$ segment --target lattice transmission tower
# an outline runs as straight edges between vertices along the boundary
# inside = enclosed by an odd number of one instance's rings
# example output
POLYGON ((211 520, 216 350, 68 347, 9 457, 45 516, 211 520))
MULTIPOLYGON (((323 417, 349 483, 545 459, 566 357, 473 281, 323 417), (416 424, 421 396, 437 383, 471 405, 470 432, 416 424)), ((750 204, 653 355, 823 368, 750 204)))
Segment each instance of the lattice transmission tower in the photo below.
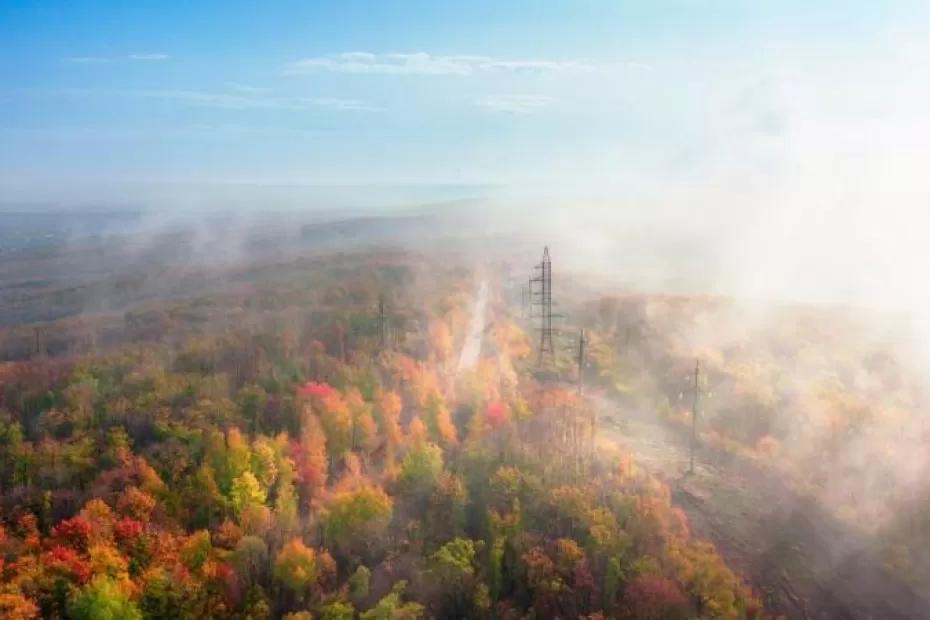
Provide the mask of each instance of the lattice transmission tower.
POLYGON ((546 353, 553 357, 555 352, 552 335, 553 331, 552 324, 552 280, 551 261, 547 245, 544 249, 542 260, 535 268, 537 275, 530 279, 530 292, 533 308, 538 308, 538 316, 540 320, 539 333, 540 333, 538 362, 541 364, 546 353))

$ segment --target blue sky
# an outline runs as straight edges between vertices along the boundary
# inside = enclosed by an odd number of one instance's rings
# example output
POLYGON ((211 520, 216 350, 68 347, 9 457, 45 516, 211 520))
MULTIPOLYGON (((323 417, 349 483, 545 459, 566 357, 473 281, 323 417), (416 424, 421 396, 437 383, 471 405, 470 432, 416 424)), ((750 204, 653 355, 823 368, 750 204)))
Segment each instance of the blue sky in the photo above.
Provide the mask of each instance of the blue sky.
POLYGON ((119 198, 117 187, 127 183, 450 183, 509 184, 564 183, 573 187, 616 186, 647 193, 673 182, 682 186, 710 178, 754 178, 769 166, 780 168, 799 142, 798 131, 824 118, 856 125, 864 119, 900 117, 896 104, 924 96, 894 86, 863 84, 896 76, 913 80, 908 64, 921 71, 928 12, 919 2, 700 1, 638 2, 178 2, 6 2, 0 5, 0 187, 10 200, 64 199, 82 194, 119 198))

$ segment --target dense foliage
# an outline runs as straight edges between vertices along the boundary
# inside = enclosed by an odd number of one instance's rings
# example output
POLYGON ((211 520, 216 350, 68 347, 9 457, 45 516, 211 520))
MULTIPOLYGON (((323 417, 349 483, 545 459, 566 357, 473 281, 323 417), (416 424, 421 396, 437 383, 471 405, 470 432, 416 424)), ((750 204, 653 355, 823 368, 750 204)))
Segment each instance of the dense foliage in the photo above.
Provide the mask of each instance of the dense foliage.
POLYGON ((486 336, 485 355, 476 368, 457 370, 453 354, 463 337, 471 279, 461 272, 445 273, 446 280, 403 277, 392 279, 392 334, 382 351, 373 302, 386 281, 343 276, 341 288, 311 297, 282 292, 276 308, 269 289, 241 304, 239 320, 249 329, 197 327, 180 317, 142 346, 119 343, 95 351, 0 365, 0 615, 9 618, 138 618, 265 617, 394 619, 435 617, 562 618, 749 618, 761 615, 758 602, 709 544, 692 538, 684 514, 673 506, 667 486, 639 471, 623 454, 596 448, 590 409, 574 390, 534 380, 525 361, 530 349, 522 329, 500 312, 486 336), (403 308, 416 295, 416 311, 403 308))

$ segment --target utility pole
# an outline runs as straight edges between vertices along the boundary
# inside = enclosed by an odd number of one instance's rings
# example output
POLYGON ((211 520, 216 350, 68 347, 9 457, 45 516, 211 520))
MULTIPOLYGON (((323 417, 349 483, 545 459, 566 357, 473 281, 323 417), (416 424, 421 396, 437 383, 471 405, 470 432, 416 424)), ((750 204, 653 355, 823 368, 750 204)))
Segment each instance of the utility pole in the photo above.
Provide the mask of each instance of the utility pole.
POLYGON ((689 473, 694 473, 694 464, 696 437, 696 422, 699 398, 699 360, 696 359, 694 371, 693 389, 692 412, 692 422, 690 444, 690 462, 689 473))

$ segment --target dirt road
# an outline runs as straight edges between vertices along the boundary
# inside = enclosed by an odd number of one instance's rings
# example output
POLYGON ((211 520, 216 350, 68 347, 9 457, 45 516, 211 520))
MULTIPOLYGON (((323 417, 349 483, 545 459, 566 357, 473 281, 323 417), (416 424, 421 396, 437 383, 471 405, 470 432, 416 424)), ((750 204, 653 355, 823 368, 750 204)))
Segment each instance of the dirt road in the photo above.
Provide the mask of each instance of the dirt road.
POLYGON ((486 324, 486 316, 488 296, 488 282, 482 279, 477 290, 471 319, 459 359, 458 370, 461 371, 475 366, 480 356, 483 336, 486 324))
POLYGON ((759 592, 769 609, 790 618, 819 619, 877 619, 930 618, 930 604, 899 579, 889 573, 869 549, 863 536, 833 518, 814 500, 799 495, 774 474, 746 459, 699 449, 695 474, 688 474, 688 435, 641 414, 629 413, 604 400, 597 400, 601 436, 627 447, 639 465, 670 482, 675 502, 686 511, 694 533, 715 543, 731 567, 745 576, 759 592))

